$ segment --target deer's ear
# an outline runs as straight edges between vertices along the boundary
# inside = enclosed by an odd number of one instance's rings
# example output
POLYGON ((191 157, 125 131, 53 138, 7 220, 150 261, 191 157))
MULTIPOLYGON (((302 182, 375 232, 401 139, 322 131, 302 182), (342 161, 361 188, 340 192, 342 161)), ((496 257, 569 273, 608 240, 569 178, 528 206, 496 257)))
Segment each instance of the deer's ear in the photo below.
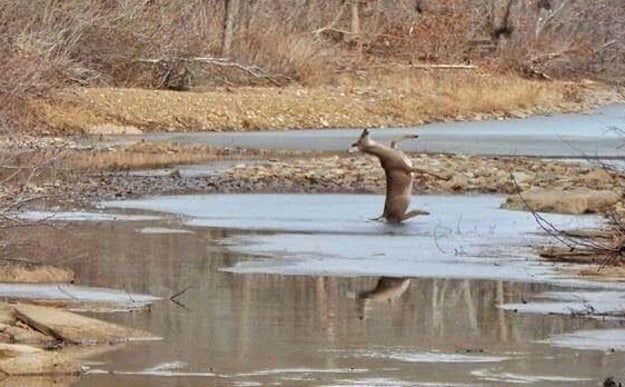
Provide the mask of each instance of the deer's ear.
POLYGON ((361 138, 369 135, 369 130, 365 128, 364 130, 363 128, 363 131, 361 135, 361 138))

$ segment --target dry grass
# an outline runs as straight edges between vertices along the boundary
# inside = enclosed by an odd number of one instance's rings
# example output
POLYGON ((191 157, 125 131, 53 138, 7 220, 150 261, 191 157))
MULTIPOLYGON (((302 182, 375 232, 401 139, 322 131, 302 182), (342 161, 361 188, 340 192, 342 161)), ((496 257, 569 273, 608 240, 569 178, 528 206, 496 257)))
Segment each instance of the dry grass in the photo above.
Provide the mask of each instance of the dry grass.
MULTIPOLYGON (((62 177, 66 173, 91 171, 121 171, 160 168, 168 168, 178 165, 199 163, 218 160, 260 158, 271 156, 272 158, 281 156, 281 152, 272 152, 257 150, 245 150, 214 147, 206 145, 200 145, 146 142, 143 141, 115 148, 99 149, 44 150, 20 153, 10 157, 5 157, 5 165, 19 165, 26 170, 47 161, 54 159, 54 163, 40 175, 38 180, 54 180, 62 177)), ((12 171, 0 168, 0 180, 12 171)), ((283 154, 292 154, 287 151, 283 154)))
POLYGON ((72 270, 36 263, 31 263, 28 261, 11 260, 3 262, 0 266, 0 283, 65 283, 73 281, 75 276, 72 270))
POLYGON ((500 13, 507 0, 446 0, 422 2, 424 9, 417 13, 414 0, 387 2, 360 2, 360 33, 351 33, 349 2, 334 0, 319 2, 239 2, 229 59, 245 67, 263 68, 263 76, 197 58, 216 58, 226 55, 221 48, 225 2, 214 0, 112 2, 73 0, 0 0, 0 130, 11 133, 14 127, 46 129, 49 120, 55 129, 80 131, 85 125, 120 122, 151 130, 168 128, 200 130, 295 127, 408 125, 424 121, 475 115, 503 115, 514 109, 533 109, 544 99, 558 103, 557 85, 553 99, 543 89, 532 96, 532 83, 515 85, 503 79, 505 93, 487 98, 494 90, 493 82, 470 79, 466 81, 435 75, 388 78, 393 85, 377 92, 374 81, 367 90, 333 89, 342 73, 371 75, 370 62, 407 64, 416 62, 488 64, 499 71, 515 71, 532 76, 600 76, 606 80, 623 72, 625 30, 620 16, 625 9, 622 0, 602 0, 590 8, 582 2, 563 7, 567 0, 551 0, 551 6, 563 12, 544 13, 534 1, 515 2, 511 23, 516 27, 509 39, 493 41, 492 33, 501 21, 488 18, 500 13), (77 97, 65 99, 63 108, 37 103, 32 117, 28 100, 48 98, 67 86, 190 89, 199 90, 221 86, 264 86, 291 84, 284 92, 273 90, 252 92, 237 90, 234 96, 220 91, 200 95, 150 94, 125 89, 117 91, 102 89, 79 91, 77 97), (307 114, 298 97, 306 93, 312 104, 307 114), (423 84, 423 88, 402 88, 403 82, 423 84), (140 110, 135 114, 114 109, 127 110, 128 104, 140 110), (475 43, 487 41, 487 49, 475 49, 475 43), (424 99, 423 104, 406 100, 406 96, 424 99), (258 107, 266 100, 270 106, 266 112, 258 107), (455 93, 458 86, 458 96, 447 97, 445 93, 455 93), (301 91, 302 84, 316 89, 301 91), (325 107, 327 103, 341 105, 337 108, 325 107), (264 100, 250 102, 252 96, 264 100), (381 104, 389 111, 378 111, 381 104), (371 96, 359 99, 362 92, 371 96), (316 96, 327 91, 329 96, 316 96))
POLYGON ((103 88, 80 89, 66 93, 53 100, 32 100, 29 106, 40 126, 46 126, 55 133, 70 133, 93 132, 106 125, 131 126, 147 131, 181 130, 186 131, 256 130, 273 129, 335 127, 383 127, 417 125, 425 122, 525 115, 535 113, 574 110, 591 106, 592 102, 604 102, 586 98, 597 95, 599 88, 560 82, 544 82, 528 80, 513 76, 493 75, 470 71, 442 71, 434 72, 397 67, 393 69, 375 68, 355 74, 337 76, 331 85, 312 87, 293 86, 287 87, 237 88, 200 92, 181 92, 137 89, 103 88))
POLYGON ((129 170, 171 167, 175 165, 197 163, 222 159, 228 155, 225 149, 199 145, 179 145, 142 142, 111 151, 76 151, 66 153, 62 159, 62 164, 65 168, 94 171, 109 170, 129 170))

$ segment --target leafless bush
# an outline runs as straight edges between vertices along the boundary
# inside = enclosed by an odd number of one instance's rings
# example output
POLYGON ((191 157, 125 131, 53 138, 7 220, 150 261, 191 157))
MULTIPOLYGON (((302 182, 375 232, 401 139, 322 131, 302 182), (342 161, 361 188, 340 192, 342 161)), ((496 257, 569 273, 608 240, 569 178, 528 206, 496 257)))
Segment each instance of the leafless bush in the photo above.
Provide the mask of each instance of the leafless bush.
POLYGON ((0 0, 0 124, 8 125, 27 114, 19 109, 30 96, 46 96, 51 90, 73 84, 187 89, 192 80, 194 85, 258 81, 235 68, 225 69, 210 62, 193 63, 179 60, 195 57, 220 59, 226 52, 230 61, 263 69, 266 74, 282 74, 293 80, 306 83, 324 82, 334 70, 348 68, 345 63, 355 59, 365 63, 371 56, 387 60, 450 62, 487 60, 507 68, 552 76, 589 75, 603 74, 614 77, 625 73, 625 2, 618 0, 587 2, 572 0, 401 0, 390 2, 367 0, 294 1, 278 0, 229 0, 229 14, 223 0, 152 0, 148 1, 44 0, 0 0), (229 49, 224 52, 225 20, 230 20, 229 49), (182 74, 179 80, 162 82, 173 73, 182 74))
POLYGON ((19 211, 32 204, 51 198, 51 194, 42 192, 37 185, 41 177, 48 174, 60 154, 51 154, 44 157, 31 157, 25 154, 26 158, 9 153, 0 155, 0 261, 14 255, 28 243, 28 234, 10 232, 16 229, 45 224, 45 221, 31 221, 22 219, 16 215, 19 211))
POLYGON ((482 34, 486 33, 496 46, 497 56, 502 59, 502 64, 531 75, 554 76, 595 76, 599 74, 612 77, 625 75, 625 67, 622 63, 625 56, 625 3, 619 0, 603 0, 592 2, 584 2, 572 0, 474 0, 479 10, 474 25, 481 25, 482 34))

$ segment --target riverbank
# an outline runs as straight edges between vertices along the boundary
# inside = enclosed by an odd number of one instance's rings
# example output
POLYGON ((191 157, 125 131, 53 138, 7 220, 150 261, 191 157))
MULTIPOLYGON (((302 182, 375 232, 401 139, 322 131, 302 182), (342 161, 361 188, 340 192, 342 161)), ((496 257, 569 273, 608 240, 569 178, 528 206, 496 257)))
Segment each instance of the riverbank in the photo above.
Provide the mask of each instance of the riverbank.
POLYGON ((429 122, 479 120, 498 118, 525 117, 533 115, 587 110, 600 105, 616 101, 616 94, 601 83, 589 82, 541 81, 525 79, 515 75, 502 75, 474 70, 425 70, 404 66, 369 67, 356 73, 339 74, 333 83, 319 86, 253 87, 226 87, 186 92, 140 89, 106 88, 84 88, 66 89, 45 100, 31 99, 25 108, 30 123, 28 132, 43 134, 133 134, 156 131, 239 131, 317 128, 368 127, 372 128, 414 126, 429 122))
MULTIPOLYGON (((362 154, 355 155, 300 152, 279 152, 223 148, 201 145, 184 145, 141 141, 117 146, 106 142, 89 144, 68 138, 49 139, 25 137, 3 140, 5 155, 15 161, 27 156, 34 168, 43 168, 44 173, 23 185, 5 186, 3 201, 19 197, 41 199, 25 203, 18 208, 66 209, 93 208, 94 203, 105 199, 122 200, 152 195, 207 193, 384 193, 384 176, 377 160, 362 154)), ((441 180, 427 174, 416 176, 415 194, 450 194, 499 193, 515 197, 535 189, 553 190, 567 192, 590 186, 599 191, 614 191, 622 198, 622 174, 588 161, 545 160, 525 157, 499 157, 410 153, 410 158, 423 169, 450 178, 441 180)), ((104 269, 94 262, 119 260, 131 268, 150 266, 151 276, 140 289, 153 289, 154 283, 168 277, 143 260, 143 255, 136 259, 124 243, 134 246, 142 242, 153 252, 156 236, 163 232, 186 236, 200 234, 201 230, 179 230, 180 224, 170 219, 158 223, 172 228, 142 228, 123 222, 106 222, 86 233, 80 224, 70 225, 67 230, 54 229, 55 238, 42 231, 45 227, 33 227, 27 237, 37 241, 36 246, 30 246, 29 251, 41 261, 59 263, 58 251, 63 251, 63 265, 76 260, 69 268, 98 273, 95 285, 101 285, 99 272, 129 268, 120 264, 107 265, 104 269), (82 236, 69 242, 66 234, 70 230, 82 236), (79 240, 86 235, 96 238, 88 243, 79 240), (103 236, 106 231, 117 236, 109 239, 103 236), (121 250, 111 255, 111 245, 121 250)), ((600 279, 619 280, 623 273, 621 269, 597 270, 602 261, 590 261, 591 265, 575 268, 573 274, 600 279)), ((160 290, 159 296, 183 294, 195 285, 191 282, 177 283, 155 288, 160 290)), ((177 264, 182 246, 163 242, 166 247, 157 249, 177 264)), ((70 352, 68 373, 76 374, 82 370, 83 355, 74 357, 70 352)), ((441 255, 451 254, 452 245, 443 235, 434 240, 441 255)), ((614 203, 610 208, 581 209, 579 213, 622 211, 622 204, 614 203)), ((198 259, 206 260, 206 238, 197 238, 198 259)), ((448 208, 456 199, 447 197, 449 204, 438 207, 437 214, 443 213, 441 207, 454 214, 460 210, 448 208)), ((466 254, 466 244, 454 249, 456 255, 466 254)), ((45 315, 54 314, 49 323, 54 323, 58 312, 45 309, 45 315)), ((52 360, 67 353, 65 349, 53 352, 52 360)), ((425 197, 418 197, 413 208, 430 199, 425 197)), ((491 267, 504 272, 501 262, 491 267)), ((7 234, 23 234, 17 227, 7 234)), ((425 234, 425 240, 432 242, 431 234, 425 234)), ((492 207, 491 211, 512 214, 492 207)), ((384 257, 383 267, 388 266, 388 257, 384 257)), ((112 278, 126 278, 117 272, 112 278)), ((189 240, 181 238, 187 249, 189 240)), ((103 330, 107 332, 114 328, 107 326, 103 330)), ((55 373, 46 368, 42 373, 55 373)), ((24 171, 27 177, 33 169, 24 171)), ((101 324, 90 319, 89 324, 101 324)), ((171 335, 170 340, 181 340, 171 335)), ((510 231, 504 223, 501 228, 510 231)))
MULTIPOLYGON (((28 192, 62 198, 61 202, 81 203, 118 198, 133 198, 144 195, 205 192, 210 193, 313 193, 385 193, 384 173, 374 158, 359 154, 304 152, 235 149, 210 146, 167 143, 137 142, 124 145, 85 146, 73 141, 59 139, 56 146, 48 146, 45 151, 38 150, 38 143, 21 140, 13 149, 13 160, 29 157, 28 163, 34 167, 52 158, 55 162, 49 177, 29 182, 27 187, 13 186, 28 192)), ((607 168, 599 162, 588 161, 546 160, 536 158, 415 153, 408 153, 414 163, 425 170, 446 178, 441 179, 429 174, 417 174, 413 190, 414 194, 442 194, 493 193, 510 194, 535 188, 569 190, 584 187, 591 187, 597 190, 613 190, 618 188, 622 173, 607 168)), ((5 186, 5 197, 11 196, 11 186, 5 186)))
MULTIPOLYGON (((93 203, 104 200, 121 200, 156 195, 206 193, 365 193, 385 194, 385 180, 383 172, 375 158, 360 154, 277 151, 227 148, 196 144, 156 143, 145 141, 127 141, 116 145, 108 141, 88 143, 70 138, 21 137, 9 139, 5 138, 2 143, 11 161, 41 169, 42 175, 29 181, 24 185, 3 185, 3 204, 17 197, 37 199, 20 204, 20 208, 59 209, 91 208, 93 203)), ((575 214, 602 213, 613 221, 625 218, 623 173, 591 160, 547 160, 539 158, 413 153, 408 156, 424 170, 446 178, 441 179, 429 174, 417 174, 413 194, 446 194, 459 195, 485 193, 508 195, 505 205, 510 208, 522 209, 528 206, 537 211, 560 212, 575 214)), ((544 256, 553 260, 570 260, 569 254, 562 252, 544 256)), ((584 263, 596 264, 604 261, 598 257, 605 251, 598 251, 584 263)), ((603 240, 597 246, 612 246, 616 242, 603 240)), ((587 274, 593 271, 583 267, 580 272, 587 274)), ((611 270, 609 276, 619 272, 611 270)))

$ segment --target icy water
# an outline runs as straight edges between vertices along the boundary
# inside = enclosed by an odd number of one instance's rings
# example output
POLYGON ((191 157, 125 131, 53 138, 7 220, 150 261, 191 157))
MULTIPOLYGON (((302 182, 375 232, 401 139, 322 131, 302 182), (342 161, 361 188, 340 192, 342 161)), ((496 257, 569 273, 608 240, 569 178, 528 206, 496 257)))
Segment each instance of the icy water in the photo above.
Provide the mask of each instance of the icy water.
MULTIPOLYGON (((538 116, 520 119, 494 120, 467 122, 433 123, 411 128, 373 130, 372 135, 376 140, 387 141, 410 132, 419 134, 419 140, 402 143, 402 149, 413 152, 474 154, 552 157, 593 158, 625 158, 625 150, 622 145, 623 137, 622 129, 625 124, 624 104, 612 104, 585 114, 579 113, 557 114, 550 116, 538 116)), ((110 139, 115 142, 141 138, 148 140, 262 149, 320 150, 345 151, 360 133, 360 129, 312 129, 288 131, 172 133, 153 133, 132 137, 127 136, 110 139)))
MULTIPOLYGON (((433 214, 396 227, 366 220, 379 215, 384 197, 367 195, 211 195, 165 197, 103 204, 108 215, 93 213, 90 222, 75 222, 61 230, 45 228, 45 239, 50 246, 72 234, 77 245, 89 247, 89 257, 69 262, 82 283, 164 298, 147 312, 101 314, 101 318, 148 330, 164 339, 160 341, 134 344, 92 359, 91 372, 79 380, 78 386, 204 386, 208 385, 431 386, 533 385, 540 386, 599 385, 606 376, 625 377, 625 329, 621 320, 575 317, 573 312, 595 302, 603 311, 622 308, 621 288, 568 279, 552 265, 538 260, 527 246, 543 238, 529 213, 500 210, 501 197, 418 197, 412 207, 425 208, 433 214), (111 211, 124 215, 131 209, 159 218, 111 221, 111 211), (181 292, 175 303, 168 298, 181 292)), ((562 227, 594 226, 600 223, 596 217, 549 216, 550 221, 562 227)))

